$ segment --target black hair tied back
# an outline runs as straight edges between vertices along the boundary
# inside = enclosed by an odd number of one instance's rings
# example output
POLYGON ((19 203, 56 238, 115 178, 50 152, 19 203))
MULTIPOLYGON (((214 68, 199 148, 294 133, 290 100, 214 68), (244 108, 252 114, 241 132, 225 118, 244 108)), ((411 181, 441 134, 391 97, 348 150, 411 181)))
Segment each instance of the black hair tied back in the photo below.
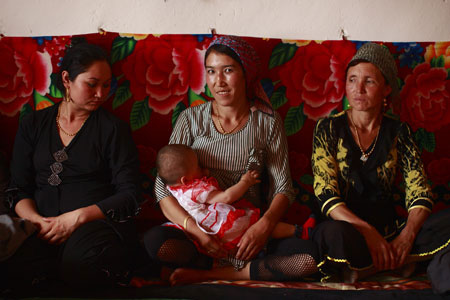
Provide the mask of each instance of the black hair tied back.
POLYGON ((71 40, 70 44, 66 46, 69 48, 69 49, 76 46, 80 44, 87 43, 86 39, 84 38, 86 37, 78 36, 74 36, 76 37, 72 37, 71 40))
POLYGON ((101 61, 105 61, 110 65, 109 57, 107 53, 100 46, 87 42, 84 37, 72 37, 71 42, 67 49, 65 54, 62 60, 59 72, 55 82, 56 86, 64 93, 65 89, 64 85, 62 81, 62 74, 64 71, 68 71, 70 81, 74 81, 78 75, 85 72, 94 62, 101 61))

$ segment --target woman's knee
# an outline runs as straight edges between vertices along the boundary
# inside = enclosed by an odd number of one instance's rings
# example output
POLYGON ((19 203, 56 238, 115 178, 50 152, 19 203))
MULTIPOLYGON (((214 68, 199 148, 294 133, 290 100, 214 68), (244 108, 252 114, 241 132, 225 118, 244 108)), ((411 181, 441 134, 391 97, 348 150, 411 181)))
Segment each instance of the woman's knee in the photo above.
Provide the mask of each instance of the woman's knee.
POLYGON ((60 261, 59 272, 63 280, 75 286, 109 285, 114 283, 131 271, 131 250, 128 245, 122 242, 120 238, 112 228, 100 226, 92 226, 92 228, 85 231, 81 231, 69 238, 64 247, 60 261))
POLYGON ((268 246, 268 253, 274 254, 282 256, 286 256, 300 254, 307 254, 311 256, 314 260, 318 260, 319 256, 317 246, 313 241, 300 239, 296 237, 292 237, 284 239, 277 240, 273 240, 268 246))
POLYGON ((360 240, 364 241, 362 236, 356 229, 353 225, 345 221, 330 220, 318 224, 314 232, 313 231, 312 239, 315 241, 324 241, 331 240, 335 242, 339 241, 343 243, 350 242, 355 242, 356 240, 360 240))
POLYGON ((171 239, 182 240, 187 240, 186 235, 180 230, 172 227, 164 226, 158 226, 152 228, 146 232, 143 238, 144 245, 147 252, 151 259, 158 260, 158 254, 163 246, 167 241, 171 239))

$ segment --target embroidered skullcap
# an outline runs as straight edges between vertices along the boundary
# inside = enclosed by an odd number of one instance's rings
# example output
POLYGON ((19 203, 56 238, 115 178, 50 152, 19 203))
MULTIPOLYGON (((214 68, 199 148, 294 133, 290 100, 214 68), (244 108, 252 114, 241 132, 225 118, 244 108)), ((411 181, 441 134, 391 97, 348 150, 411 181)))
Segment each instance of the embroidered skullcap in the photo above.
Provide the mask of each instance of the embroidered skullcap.
POLYGON ((383 74, 392 90, 392 91, 389 97, 396 98, 398 94, 397 69, 395 61, 388 48, 379 44, 373 43, 367 43, 360 47, 352 59, 349 64, 356 60, 365 60, 371 63, 377 67, 381 72, 383 74))
POLYGON ((209 46, 209 48, 214 45, 224 45, 231 49, 239 58, 244 69, 246 84, 246 91, 248 99, 254 100, 254 107, 268 114, 273 115, 273 110, 270 101, 265 92, 260 82, 261 78, 261 62, 259 57, 254 48, 243 39, 236 36, 216 36, 209 46))

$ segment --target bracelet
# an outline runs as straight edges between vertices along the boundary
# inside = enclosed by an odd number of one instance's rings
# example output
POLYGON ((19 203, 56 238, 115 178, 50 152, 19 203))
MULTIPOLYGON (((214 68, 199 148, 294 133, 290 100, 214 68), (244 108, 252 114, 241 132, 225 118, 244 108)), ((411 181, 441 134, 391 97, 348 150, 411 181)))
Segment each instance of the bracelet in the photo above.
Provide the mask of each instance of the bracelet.
POLYGON ((190 218, 193 218, 189 215, 185 217, 184 222, 184 226, 183 227, 186 232, 187 229, 187 227, 188 221, 190 218))

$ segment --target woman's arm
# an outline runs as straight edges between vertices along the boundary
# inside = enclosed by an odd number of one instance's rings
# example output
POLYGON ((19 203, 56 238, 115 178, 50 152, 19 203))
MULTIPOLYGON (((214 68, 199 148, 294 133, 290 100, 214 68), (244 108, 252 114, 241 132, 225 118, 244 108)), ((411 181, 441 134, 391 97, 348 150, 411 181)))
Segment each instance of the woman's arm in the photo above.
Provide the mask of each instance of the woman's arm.
POLYGON ((101 219, 105 219, 106 217, 97 205, 91 205, 89 206, 80 208, 60 215, 55 217, 46 217, 42 218, 43 222, 44 229, 40 231, 40 237, 45 240, 52 244, 60 244, 66 241, 76 229, 82 225, 91 221, 101 219))
POLYGON ((403 265, 412 248, 416 236, 425 221, 431 212, 433 202, 431 199, 431 191, 427 181, 422 161, 421 162, 420 152, 414 140, 410 127, 405 123, 403 123, 399 135, 397 145, 400 169, 404 178, 406 190, 405 204, 409 214, 406 225, 401 232, 391 243, 393 250, 396 255, 396 262, 399 267, 403 265))
POLYGON ((207 199, 206 198, 206 203, 210 204, 217 203, 222 203, 231 204, 240 199, 241 199, 249 187, 260 182, 257 171, 251 170, 245 173, 241 178, 239 182, 230 187, 224 191, 218 191, 218 190, 210 192, 207 199))
POLYGON ((93 205, 68 212, 56 217, 43 217, 38 213, 34 199, 26 198, 21 200, 16 204, 15 209, 17 215, 32 222, 38 228, 38 237, 52 244, 59 244, 67 240, 76 228, 83 224, 96 219, 101 219, 105 217, 97 205, 93 205))
POLYGON ((430 212, 424 209, 420 208, 416 208, 411 210, 410 210, 407 221, 406 225, 399 235, 391 242, 392 251, 394 252, 396 260, 396 267, 401 267, 405 263, 406 259, 410 252, 414 243, 416 237, 423 224, 428 217, 430 212))
POLYGON ((38 213, 34 200, 30 198, 25 198, 18 201, 15 207, 15 211, 18 216, 24 219, 28 220, 35 225, 38 229, 40 232, 42 220, 43 217, 38 213))
POLYGON ((345 204, 342 198, 338 180, 339 176, 339 168, 336 160, 337 144, 338 137, 335 134, 333 128, 333 121, 329 119, 321 119, 316 124, 313 136, 313 145, 311 163, 314 179, 314 192, 322 213, 328 217, 330 212, 337 207, 345 204))
POLYGON ((190 235, 207 251, 210 256, 218 258, 224 257, 228 254, 224 249, 220 240, 213 235, 209 235, 203 232, 197 225, 194 219, 183 209, 175 198, 171 196, 160 199, 159 204, 165 217, 173 223, 183 226, 185 225, 185 219, 186 221, 186 227, 183 229, 190 235))
POLYGON ((375 228, 354 214, 346 205, 341 197, 341 193, 339 185, 339 168, 336 159, 338 138, 334 131, 333 125, 334 119, 327 118, 319 120, 316 125, 313 138, 312 167, 314 178, 314 191, 322 212, 326 216, 336 220, 346 221, 354 226, 364 237, 370 252, 374 266, 379 270, 390 269, 394 267, 393 253, 390 246, 383 237, 379 234, 375 228))
POLYGON ((269 208, 260 219, 247 230, 241 239, 237 246, 239 251, 236 254, 236 258, 243 260, 249 260, 256 256, 263 247, 271 234, 275 226, 283 216, 290 204, 289 199, 283 194, 276 194, 272 201, 269 208))
MULTIPOLYGON (((113 121, 103 117, 98 122, 114 122, 111 127, 109 135, 104 134, 105 138, 101 141, 103 149, 103 155, 102 159, 108 163, 108 171, 111 172, 111 184, 114 186, 112 195, 96 203, 96 204, 105 217, 115 222, 123 222, 131 219, 139 213, 141 198, 139 186, 139 158, 137 149, 131 135, 129 125, 122 121, 118 120, 113 121)), ((80 212, 82 218, 86 213, 88 218, 99 217, 97 213, 90 210, 87 212, 84 211, 80 212)), ((108 128, 110 127, 100 125, 99 128, 108 128)))
POLYGON ((261 218, 246 231, 238 245, 239 248, 236 257, 244 260, 248 260, 254 257, 265 245, 274 228, 286 211, 294 199, 294 195, 290 173, 289 165, 287 140, 282 121, 278 113, 274 111, 274 117, 268 120, 273 121, 271 131, 266 140, 266 151, 265 166, 269 179, 270 189, 274 194, 269 207, 261 218))

